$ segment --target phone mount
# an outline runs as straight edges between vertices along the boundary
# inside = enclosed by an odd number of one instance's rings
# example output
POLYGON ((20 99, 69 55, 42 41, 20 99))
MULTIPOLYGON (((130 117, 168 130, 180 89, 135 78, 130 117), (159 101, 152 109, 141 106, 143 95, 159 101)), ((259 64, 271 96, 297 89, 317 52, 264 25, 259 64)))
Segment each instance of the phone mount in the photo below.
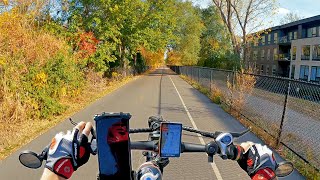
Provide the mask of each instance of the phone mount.
POLYGON ((131 163, 130 138, 129 137, 129 121, 132 116, 128 113, 121 113, 103 113, 95 116, 94 119, 96 123, 97 144, 98 148, 99 146, 98 153, 99 175, 100 179, 131 179, 131 170, 132 172, 131 163))

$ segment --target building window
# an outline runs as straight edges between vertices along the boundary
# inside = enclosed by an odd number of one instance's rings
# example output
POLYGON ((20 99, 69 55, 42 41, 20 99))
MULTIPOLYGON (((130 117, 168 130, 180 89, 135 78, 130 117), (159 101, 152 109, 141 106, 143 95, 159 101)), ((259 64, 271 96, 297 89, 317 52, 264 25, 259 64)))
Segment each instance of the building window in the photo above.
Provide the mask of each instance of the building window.
POLYGON ((268 34, 268 44, 271 44, 271 34, 268 34))
POLYGON ((295 69, 295 65, 292 65, 291 72, 291 77, 290 75, 291 79, 294 79, 295 69))
POLYGON ((296 56, 297 50, 296 46, 293 46, 292 55, 292 60, 296 60, 296 56))
POLYGON ((297 32, 289 32, 289 41, 297 39, 297 32))
POLYGON ((261 69, 260 74, 263 75, 264 71, 264 65, 261 65, 261 69))
POLYGON ((256 50, 254 51, 253 52, 253 60, 256 61, 258 57, 258 51, 256 50))
POLYGON ((314 82, 320 83, 320 66, 312 66, 311 69, 311 75, 310 80, 314 82))
POLYGON ((261 50, 261 60, 264 60, 265 52, 265 50, 261 50))
POLYGON ((261 41, 262 45, 265 45, 265 36, 260 37, 262 38, 261 41))
POLYGON ((306 80, 307 81, 308 80, 309 72, 309 66, 303 65, 301 65, 300 68, 300 77, 298 77, 302 80, 306 80))
POLYGON ((274 43, 277 44, 278 42, 278 33, 274 33, 274 43))
POLYGON ((270 60, 270 56, 271 52, 270 54, 270 49, 268 49, 267 52, 267 60, 270 60))
POLYGON ((320 61, 320 45, 314 45, 313 47, 312 56, 312 60, 315 61, 320 61))
POLYGON ((298 39, 298 33, 296 32, 292 33, 294 34, 293 39, 298 39))
POLYGON ((289 41, 293 40, 293 32, 289 32, 288 34, 289 38, 289 41))
POLYGON ((266 75, 269 75, 270 69, 268 64, 266 67, 266 75))
POLYGON ((310 60, 310 45, 304 45, 306 46, 302 46, 302 49, 301 60, 310 60))
POLYGON ((275 76, 276 76, 276 65, 273 65, 272 68, 272 75, 275 76))
POLYGON ((317 35, 316 27, 312 27, 314 28, 308 28, 307 31, 307 36, 308 38, 312 37, 316 37, 317 35))
POLYGON ((275 48, 273 50, 273 60, 278 60, 278 50, 279 49, 275 48))

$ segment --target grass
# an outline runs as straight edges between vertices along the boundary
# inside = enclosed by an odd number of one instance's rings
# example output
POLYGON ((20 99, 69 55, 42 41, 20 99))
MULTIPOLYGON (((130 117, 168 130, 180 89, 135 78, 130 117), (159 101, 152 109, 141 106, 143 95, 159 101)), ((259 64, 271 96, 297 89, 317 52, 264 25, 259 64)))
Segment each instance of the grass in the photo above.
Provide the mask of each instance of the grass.
POLYGON ((16 123, 12 123, 8 124, 0 123, 0 129, 4 129, 6 126, 10 126, 10 130, 0 137, 0 140, 3 141, 10 142, 5 146, 0 149, 0 160, 5 158, 18 149, 22 146, 28 143, 48 130, 72 115, 82 109, 86 106, 100 98, 110 93, 131 81, 138 78, 131 76, 117 81, 102 81, 98 83, 92 84, 87 84, 81 95, 77 96, 72 99, 67 99, 62 103, 68 107, 64 113, 58 116, 51 117, 50 119, 35 119, 31 121, 23 121, 16 123), (85 96, 82 95, 85 94, 85 96))
MULTIPOLYGON (((223 94, 215 93, 220 91, 218 90, 213 90, 218 87, 213 86, 212 91, 208 90, 209 89, 202 87, 198 82, 191 80, 189 77, 182 75, 179 76, 183 79, 196 89, 207 96, 215 103, 220 105, 223 110, 227 112, 233 116, 241 122, 245 127, 250 127, 252 132, 262 139, 265 143, 274 148, 283 158, 292 162, 297 170, 308 179, 313 180, 320 180, 320 172, 318 171, 309 164, 305 163, 301 158, 296 155, 289 149, 282 145, 277 146, 277 140, 263 129, 263 123, 259 122, 253 122, 245 117, 238 111, 231 109, 229 105, 225 103, 224 99, 223 94)), ((271 128, 277 125, 268 123, 267 125, 271 128)), ((310 159, 313 153, 309 152, 309 157, 310 159)), ((288 138, 292 137, 289 134, 287 137, 288 138)), ((294 138, 289 141, 294 141, 294 138)), ((304 146, 308 147, 306 144, 304 146)), ((263 120, 258 120, 261 121, 263 120)))

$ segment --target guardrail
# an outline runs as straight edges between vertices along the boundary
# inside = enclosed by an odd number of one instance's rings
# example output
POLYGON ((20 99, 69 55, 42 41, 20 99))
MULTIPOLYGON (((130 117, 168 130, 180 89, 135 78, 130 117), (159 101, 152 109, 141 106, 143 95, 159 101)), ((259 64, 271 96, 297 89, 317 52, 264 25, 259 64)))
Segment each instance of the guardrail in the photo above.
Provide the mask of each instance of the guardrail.
MULTIPOLYGON (((304 161, 312 166, 319 171, 320 167, 320 117, 320 84, 316 84, 307 82, 294 80, 286 78, 249 74, 255 77, 255 84, 252 93, 245 94, 245 102, 239 113, 248 120, 261 128, 272 137, 275 138, 278 144, 282 144, 304 161)), ((234 83, 235 72, 233 71, 210 68, 190 66, 171 66, 170 68, 177 73, 188 77, 202 86, 211 90, 213 86, 220 89, 224 93, 228 92, 228 88, 227 81, 234 83)))

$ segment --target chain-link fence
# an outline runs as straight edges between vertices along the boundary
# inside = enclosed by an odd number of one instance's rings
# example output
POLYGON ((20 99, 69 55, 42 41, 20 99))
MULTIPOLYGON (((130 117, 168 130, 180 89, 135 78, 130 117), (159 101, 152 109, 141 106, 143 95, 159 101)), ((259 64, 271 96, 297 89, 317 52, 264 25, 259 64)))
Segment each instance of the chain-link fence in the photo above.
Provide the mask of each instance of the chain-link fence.
MULTIPOLYGON (((306 162, 310 164, 318 170, 320 169, 320 84, 315 84, 278 77, 263 76, 259 75, 247 74, 253 77, 255 82, 250 92, 243 91, 244 102, 241 106, 241 115, 261 128, 278 142, 282 144, 306 162)), ((231 92, 231 85, 237 83, 236 74, 232 71, 201 67, 183 66, 172 66, 171 69, 177 73, 188 77, 202 86, 211 90, 213 86, 221 91, 224 96, 228 96, 228 92, 231 92)))

